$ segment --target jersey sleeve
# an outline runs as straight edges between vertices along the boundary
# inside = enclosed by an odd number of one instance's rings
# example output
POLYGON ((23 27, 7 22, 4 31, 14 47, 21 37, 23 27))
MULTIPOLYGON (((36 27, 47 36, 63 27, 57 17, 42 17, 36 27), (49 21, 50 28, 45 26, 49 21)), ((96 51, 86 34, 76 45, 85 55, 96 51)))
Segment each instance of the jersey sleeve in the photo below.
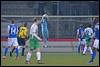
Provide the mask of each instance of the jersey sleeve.
POLYGON ((8 24, 8 28, 7 31, 9 35, 10 26, 8 24))
POLYGON ((79 33, 79 29, 77 29, 77 36, 79 33))

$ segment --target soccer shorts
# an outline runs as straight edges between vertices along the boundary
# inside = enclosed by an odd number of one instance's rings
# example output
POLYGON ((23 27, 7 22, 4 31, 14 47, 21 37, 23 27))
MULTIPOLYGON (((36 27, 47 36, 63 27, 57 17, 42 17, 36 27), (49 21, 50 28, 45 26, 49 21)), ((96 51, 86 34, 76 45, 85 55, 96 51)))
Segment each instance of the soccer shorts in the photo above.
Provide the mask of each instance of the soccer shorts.
POLYGON ((99 50, 99 40, 97 39, 95 39, 93 46, 94 48, 98 48, 99 50))
POLYGON ((78 41, 78 43, 84 45, 85 45, 85 39, 82 39, 78 38, 79 43, 78 41))
POLYGON ((17 38, 8 38, 8 46, 18 46, 18 43, 17 38))
POLYGON ((17 37, 19 46, 24 46, 26 41, 26 39, 24 38, 17 37))
POLYGON ((40 45, 38 39, 36 37, 32 37, 30 34, 29 43, 29 48, 31 49, 35 49, 40 48, 40 45))
POLYGON ((84 45, 86 44, 86 40, 84 38, 82 41, 83 46, 84 45))
POLYGON ((85 38, 87 47, 89 47, 91 43, 91 38, 89 37, 87 37, 85 38))

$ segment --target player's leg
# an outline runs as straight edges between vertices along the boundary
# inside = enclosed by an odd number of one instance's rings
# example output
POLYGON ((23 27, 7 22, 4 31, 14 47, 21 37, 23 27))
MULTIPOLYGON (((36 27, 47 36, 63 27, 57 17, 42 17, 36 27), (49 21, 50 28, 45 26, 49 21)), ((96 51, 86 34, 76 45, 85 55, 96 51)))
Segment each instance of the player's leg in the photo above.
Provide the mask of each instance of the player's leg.
POLYGON ((23 44, 22 51, 22 56, 24 56, 25 46, 25 40, 26 39, 22 38, 22 46, 23 44))
POLYGON ((13 47, 15 48, 16 58, 17 60, 18 58, 18 43, 17 38, 13 38, 14 42, 13 40, 13 47))
POLYGON ((80 53, 80 46, 81 42, 79 38, 78 40, 78 44, 77 49, 78 47, 78 53, 80 53))
MULTIPOLYGON (((25 49, 28 49, 28 46, 29 40, 26 40, 25 43, 25 49)), ((25 50, 24 53, 25 57, 27 54, 28 50, 25 50)))
POLYGON ((48 41, 46 37, 43 38, 44 42, 44 46, 45 48, 48 47, 48 41))
POLYGON ((42 31, 42 38, 43 36, 44 47, 47 47, 47 40, 46 33, 43 29, 42 31))
POLYGON ((14 49, 13 45, 11 45, 10 50, 10 57, 12 57, 12 54, 15 48, 14 49))
POLYGON ((89 40, 85 39, 85 46, 83 51, 83 55, 85 55, 86 52, 88 47, 88 41, 89 40))
POLYGON ((90 52, 91 56, 93 54, 91 46, 92 42, 92 39, 89 39, 88 42, 88 48, 90 52))
POLYGON ((83 53, 84 48, 83 47, 83 38, 80 43, 81 52, 83 53))
POLYGON ((8 52, 8 50, 11 46, 12 42, 12 39, 10 38, 8 38, 8 41, 6 45, 5 44, 4 53, 3 59, 5 59, 8 52))
POLYGON ((26 56, 26 64, 29 64, 30 63, 31 53, 32 55, 32 50, 34 47, 34 41, 32 37, 30 35, 29 42, 29 48, 28 52, 26 56))
POLYGON ((41 48, 39 41, 35 38, 34 39, 34 48, 36 49, 36 53, 37 63, 41 63, 41 52, 40 48, 41 48))
POLYGON ((46 31, 45 36, 45 47, 48 47, 48 33, 46 31))
POLYGON ((85 55, 87 50, 87 47, 86 44, 83 52, 83 55, 85 55))
POLYGON ((94 54, 93 53, 91 46, 89 46, 90 54, 94 54))
POLYGON ((2 58, 5 59, 6 59, 6 57, 8 50, 8 46, 5 46, 3 49, 4 53, 2 54, 4 54, 2 58))
POLYGON ((82 53, 83 53, 85 46, 86 43, 84 38, 82 41, 82 53))
POLYGON ((15 49, 14 47, 10 53, 10 56, 12 56, 12 52, 13 53, 15 49))
POLYGON ((41 53, 40 48, 37 48, 36 51, 37 51, 36 54, 37 59, 37 63, 41 63, 41 53))
POLYGON ((90 45, 91 38, 88 36, 84 39, 86 40, 86 45, 83 52, 83 54, 84 56, 86 52, 90 45))
POLYGON ((17 37, 18 45, 18 50, 21 51, 19 50, 23 47, 22 40, 20 37, 17 37))
POLYGON ((93 55, 92 53, 91 58, 89 62, 87 62, 91 64, 95 58, 96 56, 96 52, 99 44, 99 40, 97 39, 95 39, 93 46, 93 55))
POLYGON ((33 49, 29 49, 27 54, 26 57, 26 64, 30 64, 30 60, 32 52, 33 49))

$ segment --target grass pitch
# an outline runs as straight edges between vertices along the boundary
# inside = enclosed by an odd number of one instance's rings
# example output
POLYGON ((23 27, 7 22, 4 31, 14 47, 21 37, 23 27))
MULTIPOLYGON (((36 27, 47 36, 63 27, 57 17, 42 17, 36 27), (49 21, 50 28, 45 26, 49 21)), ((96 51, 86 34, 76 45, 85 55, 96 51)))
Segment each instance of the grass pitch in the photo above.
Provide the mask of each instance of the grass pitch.
POLYGON ((37 64, 36 61, 36 57, 34 52, 31 57, 30 64, 25 64, 26 56, 23 56, 19 55, 19 59, 17 60, 15 60, 15 56, 14 55, 16 54, 13 53, 13 57, 9 57, 8 55, 7 59, 2 59, 2 55, 1 58, 1 66, 99 66, 99 53, 97 53, 97 55, 95 59, 93 64, 88 64, 88 62, 90 59, 90 55, 88 52, 86 55, 82 55, 80 52, 80 54, 76 53, 42 53, 42 62, 45 64, 37 64))

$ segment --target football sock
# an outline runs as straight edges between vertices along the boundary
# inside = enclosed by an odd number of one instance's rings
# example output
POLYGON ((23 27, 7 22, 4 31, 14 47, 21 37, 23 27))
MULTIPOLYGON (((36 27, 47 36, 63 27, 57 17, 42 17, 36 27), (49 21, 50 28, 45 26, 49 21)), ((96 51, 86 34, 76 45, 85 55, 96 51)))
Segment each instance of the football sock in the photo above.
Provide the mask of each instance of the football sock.
POLYGON ((16 57, 18 57, 18 48, 14 48, 16 49, 16 57))
POLYGON ((40 60, 41 58, 41 53, 40 52, 36 52, 37 60, 40 60))
POLYGON ((28 52, 26 59, 26 61, 30 61, 31 55, 32 54, 28 52))

